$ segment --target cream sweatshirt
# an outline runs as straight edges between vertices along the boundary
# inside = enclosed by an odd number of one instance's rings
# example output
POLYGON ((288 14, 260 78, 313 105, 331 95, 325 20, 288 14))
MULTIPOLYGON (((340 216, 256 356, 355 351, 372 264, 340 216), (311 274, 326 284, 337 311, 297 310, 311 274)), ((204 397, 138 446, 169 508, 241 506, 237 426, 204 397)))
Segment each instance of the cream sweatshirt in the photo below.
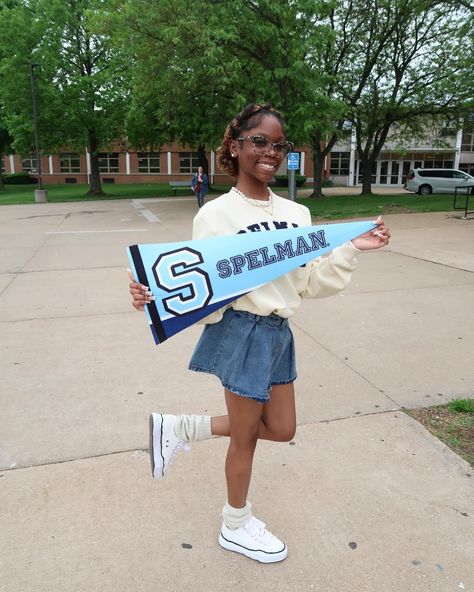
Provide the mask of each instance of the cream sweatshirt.
MULTIPOLYGON (((332 250, 328 255, 317 258, 303 267, 299 267, 291 272, 250 292, 231 303, 228 307, 264 316, 275 314, 286 318, 292 316, 298 309, 304 297, 320 298, 335 294, 347 287, 357 263, 356 254, 360 251, 350 241, 332 250)), ((194 218, 193 229, 193 240, 245 232, 258 232, 285 228, 312 226, 309 208, 271 193, 273 204, 264 208, 247 203, 236 191, 232 190, 218 198, 205 204, 194 218)), ((201 323, 211 324, 220 321, 226 308, 225 307, 204 318, 201 323)))

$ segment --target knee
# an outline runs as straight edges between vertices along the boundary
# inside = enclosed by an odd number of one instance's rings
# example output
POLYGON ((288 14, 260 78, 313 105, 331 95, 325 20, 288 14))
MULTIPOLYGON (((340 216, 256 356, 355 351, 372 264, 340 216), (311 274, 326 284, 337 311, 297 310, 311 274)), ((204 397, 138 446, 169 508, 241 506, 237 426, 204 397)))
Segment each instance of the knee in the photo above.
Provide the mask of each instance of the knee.
POLYGON ((296 432, 296 426, 285 426, 287 427, 283 427, 276 431, 275 436, 275 440, 278 441, 283 442, 287 442, 292 441, 294 437, 296 432))
POLYGON ((246 433, 241 433, 233 434, 231 430, 230 439, 230 447, 236 450, 241 450, 252 451, 255 449, 258 439, 258 430, 250 431, 246 433))
POLYGON ((276 425, 270 426, 266 426, 270 433, 270 439, 274 441, 283 442, 287 442, 291 441, 294 437, 296 432, 296 423, 287 423, 285 424, 276 425))

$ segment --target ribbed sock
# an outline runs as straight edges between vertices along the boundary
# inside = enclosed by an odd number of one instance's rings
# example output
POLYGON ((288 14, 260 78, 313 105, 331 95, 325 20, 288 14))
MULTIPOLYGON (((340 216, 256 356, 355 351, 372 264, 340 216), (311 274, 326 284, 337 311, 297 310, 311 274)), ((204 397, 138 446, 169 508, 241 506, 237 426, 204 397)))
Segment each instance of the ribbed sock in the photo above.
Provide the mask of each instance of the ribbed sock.
POLYGON ((226 503, 222 511, 222 515, 224 523, 226 527, 232 530, 238 529, 244 525, 252 515, 251 508, 251 503, 247 501, 245 506, 242 508, 235 508, 226 503))
POLYGON ((211 425, 211 417, 204 415, 177 415, 176 422, 174 428, 175 434, 177 437, 186 442, 199 441, 212 438, 211 425))

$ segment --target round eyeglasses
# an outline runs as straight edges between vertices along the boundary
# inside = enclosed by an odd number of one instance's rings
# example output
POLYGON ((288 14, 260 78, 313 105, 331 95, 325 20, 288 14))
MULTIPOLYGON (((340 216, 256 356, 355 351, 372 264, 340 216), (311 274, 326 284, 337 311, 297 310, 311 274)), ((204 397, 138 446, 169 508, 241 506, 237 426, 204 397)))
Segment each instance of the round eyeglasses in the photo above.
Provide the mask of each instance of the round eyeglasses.
POLYGON ((251 140, 255 154, 268 154, 273 149, 278 156, 282 158, 286 157, 294 148, 294 144, 286 140, 282 140, 275 142, 271 142, 267 137, 259 135, 254 135, 250 136, 245 136, 237 138, 238 141, 251 140))

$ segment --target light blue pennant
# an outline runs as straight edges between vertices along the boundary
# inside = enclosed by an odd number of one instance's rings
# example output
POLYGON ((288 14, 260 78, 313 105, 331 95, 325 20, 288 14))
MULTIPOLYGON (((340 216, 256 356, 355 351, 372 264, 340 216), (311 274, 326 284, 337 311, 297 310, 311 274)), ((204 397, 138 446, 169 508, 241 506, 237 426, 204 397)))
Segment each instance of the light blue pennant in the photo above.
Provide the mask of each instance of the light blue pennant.
POLYGON ((155 343, 160 343, 241 296, 329 252, 336 247, 376 227, 374 222, 364 221, 246 233, 184 242, 133 245, 126 249, 136 280, 149 287, 155 299, 145 307, 155 343))

